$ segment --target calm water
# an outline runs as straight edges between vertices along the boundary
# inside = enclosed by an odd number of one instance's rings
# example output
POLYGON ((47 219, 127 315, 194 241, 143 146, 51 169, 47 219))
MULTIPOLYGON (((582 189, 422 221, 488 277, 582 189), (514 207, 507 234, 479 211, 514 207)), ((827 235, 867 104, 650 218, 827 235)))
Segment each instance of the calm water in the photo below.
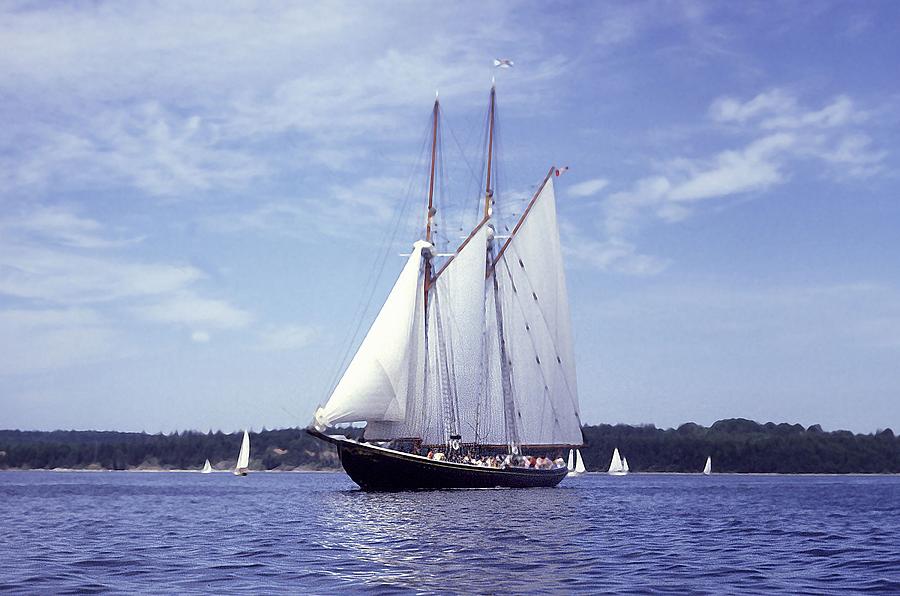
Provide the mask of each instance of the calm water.
POLYGON ((386 593, 439 592, 489 593, 574 592, 701 592, 810 593, 847 592, 900 593, 900 477, 801 477, 634 475, 622 478, 595 474, 567 480, 557 489, 457 491, 386 494, 361 493, 342 473, 256 473, 240 479, 229 474, 0 472, 0 588, 17 592, 287 592, 332 593, 339 591, 386 593))

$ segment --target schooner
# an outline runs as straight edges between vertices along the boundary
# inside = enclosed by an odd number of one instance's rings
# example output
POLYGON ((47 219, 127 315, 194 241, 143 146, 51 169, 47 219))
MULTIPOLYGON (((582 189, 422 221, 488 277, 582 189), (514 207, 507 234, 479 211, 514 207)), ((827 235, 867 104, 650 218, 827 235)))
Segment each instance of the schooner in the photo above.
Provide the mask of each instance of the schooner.
POLYGON ((308 433, 336 445, 344 470, 365 490, 555 486, 568 474, 567 464, 556 456, 583 445, 568 302, 553 186, 555 168, 550 169, 508 236, 497 235, 493 219, 494 121, 497 89, 492 85, 490 95, 483 216, 454 253, 438 265, 433 239, 435 171, 440 103, 436 97, 432 113, 430 169, 424 237, 415 243, 403 269, 368 332, 324 406, 318 408, 308 433), (366 422, 363 437, 357 440, 325 432, 337 424, 366 422))

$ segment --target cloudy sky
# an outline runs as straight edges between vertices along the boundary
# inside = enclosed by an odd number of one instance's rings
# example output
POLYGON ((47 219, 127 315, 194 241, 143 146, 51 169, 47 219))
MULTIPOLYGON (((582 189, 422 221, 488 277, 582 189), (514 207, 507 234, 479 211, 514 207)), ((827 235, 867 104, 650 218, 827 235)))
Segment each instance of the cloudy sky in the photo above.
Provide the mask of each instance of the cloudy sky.
POLYGON ((434 91, 439 90, 444 113, 439 237, 445 247, 456 243, 475 213, 489 79, 498 76, 501 212, 511 220, 552 164, 571 166, 556 185, 576 339, 582 418, 587 422, 676 424, 738 416, 868 432, 900 424, 900 77, 900 3, 885 1, 858 2, 453 3, 197 3, 184 7, 153 3, 2 3, 0 29, 0 428, 162 430, 305 426, 334 377, 361 318, 365 330, 421 230, 424 195, 423 148, 434 91), (515 68, 493 71, 494 57, 514 59, 515 68))

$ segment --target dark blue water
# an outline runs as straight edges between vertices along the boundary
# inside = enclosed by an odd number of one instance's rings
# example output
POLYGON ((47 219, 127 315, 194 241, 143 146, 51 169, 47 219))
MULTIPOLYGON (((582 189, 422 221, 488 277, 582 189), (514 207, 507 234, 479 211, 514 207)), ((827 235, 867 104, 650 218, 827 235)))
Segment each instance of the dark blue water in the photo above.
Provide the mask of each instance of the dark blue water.
POLYGON ((240 479, 229 474, 0 472, 0 588, 17 592, 214 592, 533 593, 660 592, 679 593, 814 593, 845 592, 900 593, 900 477, 691 476, 633 474, 625 478, 591 475, 567 480, 557 489, 455 491, 385 494, 362 493, 340 473, 256 473, 240 479))

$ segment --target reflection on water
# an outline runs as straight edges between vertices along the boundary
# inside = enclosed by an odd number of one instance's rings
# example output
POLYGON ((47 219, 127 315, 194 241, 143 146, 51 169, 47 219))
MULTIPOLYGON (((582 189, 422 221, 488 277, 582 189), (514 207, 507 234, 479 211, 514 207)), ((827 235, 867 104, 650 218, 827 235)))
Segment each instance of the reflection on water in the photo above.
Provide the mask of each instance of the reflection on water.
POLYGON ((154 591, 244 592, 248 593, 366 591, 397 593, 422 592, 534 593, 669 591, 795 593, 799 591, 900 591, 900 477, 787 477, 630 475, 625 477, 590 475, 565 480, 557 489, 437 491, 381 494, 360 492, 343 474, 253 474, 244 478, 221 474, 0 472, 0 588, 29 592, 154 591))
POLYGON ((366 493, 354 490, 334 492, 324 496, 321 509, 322 546, 341 554, 334 559, 335 570, 342 575, 351 575, 366 582, 381 582, 393 585, 407 585, 438 590, 449 585, 472 585, 472 581, 489 582, 479 588, 489 591, 494 574, 502 576, 506 588, 516 591, 527 590, 533 581, 529 570, 556 575, 564 572, 580 559, 580 541, 571 540, 573 535, 586 535, 589 526, 578 512, 583 508, 580 490, 559 489, 433 491, 406 493, 366 493), (354 550, 353 558, 344 557, 340 550, 349 546, 354 550), (563 558, 549 553, 567 553, 563 558))

